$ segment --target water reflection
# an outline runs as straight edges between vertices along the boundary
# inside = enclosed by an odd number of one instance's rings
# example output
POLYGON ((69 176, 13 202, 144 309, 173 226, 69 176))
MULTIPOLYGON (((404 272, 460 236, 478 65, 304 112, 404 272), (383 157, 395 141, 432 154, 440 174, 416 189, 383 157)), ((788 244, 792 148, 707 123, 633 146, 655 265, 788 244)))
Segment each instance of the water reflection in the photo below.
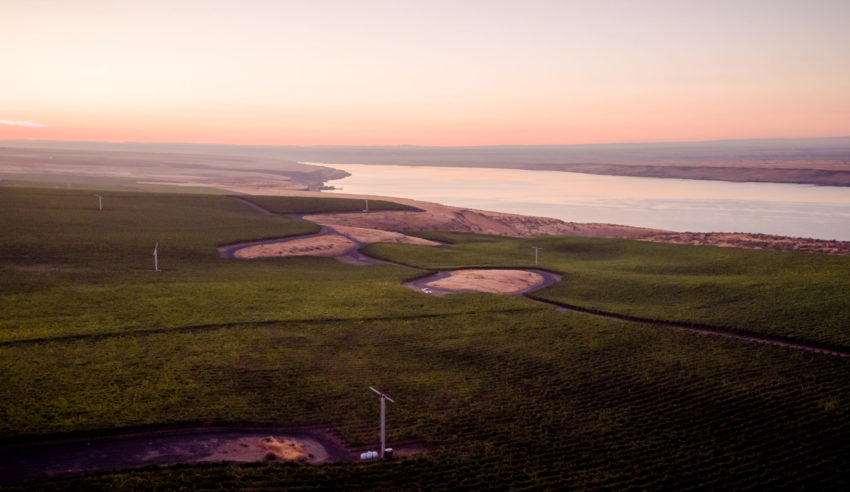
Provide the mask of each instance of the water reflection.
POLYGON ((752 232, 827 239, 850 240, 850 188, 791 184, 759 183, 736 183, 717 181, 601 176, 566 172, 434 167, 333 164, 332 167, 348 171, 353 176, 330 183, 349 193, 398 196, 459 206, 528 215, 553 217, 568 221, 612 223, 681 231, 712 232, 752 232))

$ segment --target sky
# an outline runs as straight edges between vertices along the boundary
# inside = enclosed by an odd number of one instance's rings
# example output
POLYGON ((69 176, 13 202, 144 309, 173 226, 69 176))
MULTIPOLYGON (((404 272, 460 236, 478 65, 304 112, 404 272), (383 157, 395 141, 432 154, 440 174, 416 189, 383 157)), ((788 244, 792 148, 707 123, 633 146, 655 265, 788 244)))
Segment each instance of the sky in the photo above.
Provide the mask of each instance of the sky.
POLYGON ((850 0, 552 0, 425 1, 155 0, 0 0, 0 139, 23 139, 293 145, 428 145, 433 146, 557 144, 842 136, 850 134, 850 0))

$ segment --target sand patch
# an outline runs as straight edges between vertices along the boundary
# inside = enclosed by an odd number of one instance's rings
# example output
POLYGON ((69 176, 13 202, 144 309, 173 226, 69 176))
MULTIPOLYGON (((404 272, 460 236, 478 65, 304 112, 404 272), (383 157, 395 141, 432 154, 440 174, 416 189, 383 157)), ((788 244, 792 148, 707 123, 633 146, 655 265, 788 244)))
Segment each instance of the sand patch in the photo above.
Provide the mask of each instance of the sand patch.
POLYGON ((317 441, 307 438, 291 438, 270 436, 261 438, 255 437, 247 437, 225 440, 215 448, 214 452, 196 461, 205 462, 212 462, 231 461, 236 462, 277 461, 290 461, 315 464, 323 463, 329 460, 329 455, 326 449, 317 441))
MULTIPOLYGON (((662 243, 693 244, 752 249, 795 251, 836 255, 850 255, 850 241, 839 241, 789 237, 752 233, 703 233, 677 232, 610 224, 566 222, 551 218, 527 216, 454 207, 402 198, 333 193, 335 197, 380 199, 389 200, 419 208, 425 212, 409 212, 405 211, 312 215, 304 218, 316 223, 337 228, 344 226, 394 231, 446 231, 469 232, 516 237, 534 237, 540 235, 554 235, 636 239, 662 243)), ((292 192, 293 196, 329 196, 325 193, 292 192)))
POLYGON ((284 439, 283 441, 279 441, 273 437, 268 437, 260 440, 260 446, 268 452, 270 457, 273 455, 276 459, 286 461, 307 461, 308 456, 303 443, 289 439, 284 439))
POLYGON ((416 237, 410 236, 397 232, 357 227, 345 226, 335 226, 334 229, 340 233, 362 243, 374 243, 378 242, 411 244, 435 246, 441 243, 416 237))
POLYGON ((558 235, 627 238, 637 238, 653 233, 668 232, 659 230, 607 224, 586 223, 582 224, 562 221, 552 218, 527 216, 454 207, 433 203, 395 197, 384 197, 335 193, 331 195, 324 193, 304 193, 292 192, 291 196, 307 196, 353 198, 384 199, 419 208, 422 212, 408 211, 380 211, 365 213, 318 214, 304 216, 305 219, 318 224, 339 229, 343 227, 354 227, 396 232, 413 231, 445 231, 468 232, 516 237, 532 237, 540 235, 558 235))
POLYGON ((540 273, 522 270, 487 270, 471 269, 452 271, 447 277, 427 282, 428 287, 452 291, 467 291, 509 294, 527 291, 544 283, 545 279, 540 273))
POLYGON ((648 241, 679 244, 700 245, 766 250, 795 251, 835 255, 850 255, 850 241, 825 240, 808 238, 800 238, 754 233, 717 233, 669 232, 649 235, 640 239, 648 241))
POLYGON ((343 236, 331 234, 314 237, 288 240, 281 242, 251 246, 235 251, 234 257, 241 258, 279 257, 284 256, 313 256, 334 257, 343 255, 355 248, 356 244, 343 236))

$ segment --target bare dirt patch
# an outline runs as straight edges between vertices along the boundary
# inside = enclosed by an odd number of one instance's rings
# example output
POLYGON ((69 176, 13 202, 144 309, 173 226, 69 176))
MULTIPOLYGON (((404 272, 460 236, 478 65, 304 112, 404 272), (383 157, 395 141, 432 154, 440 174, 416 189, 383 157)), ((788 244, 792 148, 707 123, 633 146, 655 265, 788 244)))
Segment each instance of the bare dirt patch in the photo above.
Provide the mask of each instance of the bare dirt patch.
POLYGON ((329 461, 329 455, 326 449, 318 442, 306 437, 295 438, 267 436, 262 438, 254 437, 246 437, 224 441, 207 456, 198 460, 202 462, 219 462, 224 461, 245 462, 268 461, 290 461, 317 464, 329 461))
POLYGON ((432 203, 399 198, 337 194, 333 196, 391 200, 421 209, 425 212, 372 212, 364 214, 331 214, 313 215, 305 218, 319 224, 336 227, 349 226, 401 232, 420 231, 445 231, 466 232, 528 238, 540 235, 553 235, 633 239, 666 243, 703 245, 738 248, 805 252, 836 255, 850 255, 850 241, 821 240, 752 233, 708 233, 676 232, 611 224, 566 222, 551 218, 526 216, 453 207, 432 203))
POLYGON ((311 464, 353 460, 354 456, 350 449, 324 428, 295 429, 259 428, 188 428, 184 429, 169 429, 102 436, 94 435, 0 445, 0 483, 5 484, 30 480, 150 466, 169 466, 183 463, 226 462, 248 462, 267 461, 271 459, 311 464))
POLYGON ((806 252, 835 255, 850 255, 850 241, 825 240, 808 238, 800 238, 754 233, 718 233, 668 232, 651 234, 639 239, 654 242, 695 245, 704 245, 750 249, 806 252))
MULTIPOLYGON (((354 227, 398 232, 402 233, 412 231, 443 231, 468 232, 517 237, 532 237, 540 235, 561 235, 624 238, 635 238, 654 233, 667 232, 659 230, 609 224, 585 223, 571 223, 552 218, 527 216, 454 207, 433 203, 392 197, 393 201, 422 209, 423 212, 390 211, 353 214, 319 214, 304 216, 305 219, 318 224, 335 227, 354 227)), ((389 199, 385 197, 335 194, 334 197, 344 197, 378 199, 389 199)), ((328 196, 320 194, 313 196, 328 196)))
POLYGON ((361 243, 374 243, 378 242, 411 244, 435 246, 441 243, 390 231, 346 226, 335 226, 334 229, 338 232, 361 243))
POLYGON ((327 234, 321 236, 297 239, 282 240, 278 242, 247 247, 234 251, 234 257, 247 259, 248 258, 294 256, 312 256, 335 257, 344 255, 356 247, 355 243, 341 235, 327 234))
POLYGON ((403 284, 408 288, 436 295, 464 292, 479 292, 517 295, 539 289, 552 284, 560 280, 560 275, 540 270, 502 269, 464 269, 437 273, 403 284))
POLYGON ((512 293, 530 288, 543 282, 543 277, 537 273, 519 270, 458 270, 451 273, 448 277, 430 282, 428 286, 449 290, 460 290, 497 293, 512 293))

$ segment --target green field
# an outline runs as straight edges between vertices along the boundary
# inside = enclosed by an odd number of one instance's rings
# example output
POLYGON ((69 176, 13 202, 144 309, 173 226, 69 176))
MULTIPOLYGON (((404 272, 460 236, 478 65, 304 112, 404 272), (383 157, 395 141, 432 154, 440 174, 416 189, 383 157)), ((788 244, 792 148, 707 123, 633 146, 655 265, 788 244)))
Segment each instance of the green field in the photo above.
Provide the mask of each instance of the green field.
MULTIPOLYGON (((623 488, 843 488, 850 465, 850 360, 570 312, 523 297, 476 294, 430 297, 402 288, 401 281, 422 274, 421 269, 397 265, 353 266, 322 258, 227 260, 218 258, 216 246, 238 241, 316 232, 315 225, 278 216, 265 216, 225 196, 109 192, 101 213, 87 191, 0 187, 0 375, 0 440, 144 426, 251 423, 332 426, 352 446, 377 443, 377 402, 367 386, 377 386, 397 400, 389 408, 389 441, 421 439, 429 452, 383 463, 341 463, 317 466, 268 464, 186 466, 95 475, 19 485, 8 489, 343 488, 348 489, 623 488), (153 272, 152 248, 159 242, 161 272, 153 272)), ((548 299, 623 314, 692 321, 848 346, 847 258, 573 238, 516 239, 437 233, 428 236, 454 243, 440 248, 381 244, 368 247, 370 253, 420 267, 529 266, 533 261, 532 245, 542 246, 540 266, 565 273, 565 281, 537 294, 548 299)))
POLYGON ((531 246, 541 247, 539 266, 564 273, 564 281, 536 294, 540 297, 583 308, 649 319, 696 323, 823 344, 847 349, 850 345, 850 257, 698 246, 688 246, 608 239, 549 237, 525 240, 455 233, 429 233, 422 236, 453 243, 438 249, 409 245, 371 244, 366 251, 376 256, 426 268, 443 269, 471 266, 533 266, 534 255, 531 246))
MULTIPOLYGON (((261 196, 252 196, 247 198, 267 209, 276 213, 285 214, 327 213, 350 212, 360 212, 365 208, 366 204, 364 200, 356 199, 331 197, 327 198, 307 197, 261 196)), ((413 207, 385 200, 368 200, 369 211, 413 211, 418 209, 413 207)))
POLYGON ((189 194, 222 195, 231 194, 233 192, 208 186, 176 186, 170 182, 157 180, 141 181, 135 178, 65 174, 37 174, 3 173, 3 177, 0 181, 0 187, 11 187, 72 190, 81 191, 89 191, 93 193, 100 193, 112 191, 124 192, 133 191, 172 193, 178 192, 182 195, 189 194))

